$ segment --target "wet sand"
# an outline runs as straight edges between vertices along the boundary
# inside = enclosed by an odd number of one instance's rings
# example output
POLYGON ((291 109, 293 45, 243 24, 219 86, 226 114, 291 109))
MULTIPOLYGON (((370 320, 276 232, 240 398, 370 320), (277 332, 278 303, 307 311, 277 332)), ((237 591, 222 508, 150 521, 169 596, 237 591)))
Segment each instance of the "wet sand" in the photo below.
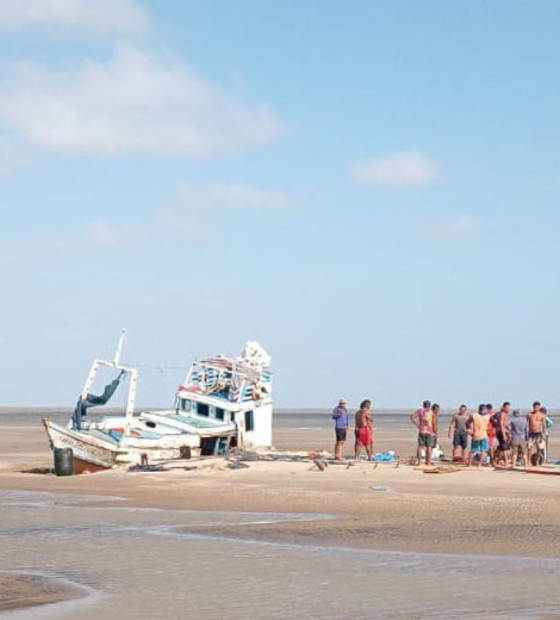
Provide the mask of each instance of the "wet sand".
MULTIPOLYGON (((428 475, 409 466, 359 464, 352 466, 334 464, 320 472, 310 460, 243 463, 240 468, 230 469, 223 460, 179 461, 168 464, 165 471, 139 471, 113 470, 96 474, 65 478, 22 472, 41 471, 50 466, 51 458, 42 427, 27 424, 22 426, 4 425, 0 428, 0 489, 19 489, 65 493, 112 495, 126 498, 127 505, 205 510, 324 513, 338 516, 335 520, 304 523, 288 523, 237 527, 234 535, 271 540, 389 550, 560 558, 560 476, 542 476, 489 469, 465 469, 445 475, 428 475), (386 486, 388 491, 374 492, 373 486, 386 486)), ((276 417, 274 437, 277 450, 332 450, 332 432, 329 416, 293 416, 282 414, 276 417)), ((415 435, 406 420, 388 423, 379 415, 376 422, 375 445, 377 450, 394 449, 405 458, 415 451, 415 435)), ((560 455, 560 441, 553 435, 550 454, 553 459, 560 455)), ((446 437, 442 442, 444 449, 450 449, 446 437)))
POLYGON ((106 620, 162 620, 172 617, 203 617, 209 620, 259 618, 282 620, 289 618, 360 620, 372 618, 446 620, 523 618, 536 620, 560 617, 559 560, 538 558, 512 562, 510 558, 466 555, 402 553, 317 544, 262 541, 236 533, 240 528, 268 527, 290 523, 322 523, 330 518, 319 514, 194 511, 135 508, 122 501, 111 508, 107 497, 0 490, 2 521, 0 529, 0 566, 11 565, 13 570, 53 572, 88 586, 91 596, 81 600, 51 605, 7 615, 7 619, 106 620), (496 588, 497 578, 504 587, 496 588), (532 585, 527 587, 528 574, 532 585))

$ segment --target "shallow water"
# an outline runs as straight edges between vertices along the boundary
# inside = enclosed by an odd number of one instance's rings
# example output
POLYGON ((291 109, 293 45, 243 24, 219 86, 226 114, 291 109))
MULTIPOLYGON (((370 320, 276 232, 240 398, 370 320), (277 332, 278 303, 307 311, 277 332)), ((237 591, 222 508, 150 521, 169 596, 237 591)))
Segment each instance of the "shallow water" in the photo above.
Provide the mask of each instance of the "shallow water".
POLYGON ((1 615, 2 618, 113 619, 131 618, 146 619, 193 617, 216 618, 373 618, 535 618, 560 615, 560 561, 399 553, 242 541, 212 534, 212 525, 228 525, 234 535, 236 524, 319 518, 312 515, 197 512, 108 506, 98 498, 61 496, 42 493, 0 492, 0 570, 18 570, 42 573, 91 587, 93 594, 83 600, 1 615))

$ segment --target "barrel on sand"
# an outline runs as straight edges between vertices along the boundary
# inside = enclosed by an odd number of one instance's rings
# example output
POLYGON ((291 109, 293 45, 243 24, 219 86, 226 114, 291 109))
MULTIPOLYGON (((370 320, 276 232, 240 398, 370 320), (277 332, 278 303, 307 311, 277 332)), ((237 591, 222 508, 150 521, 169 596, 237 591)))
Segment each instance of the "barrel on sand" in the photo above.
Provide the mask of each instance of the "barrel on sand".
POLYGON ((57 476, 70 476, 74 475, 74 465, 73 450, 70 448, 54 448, 54 471, 57 476))

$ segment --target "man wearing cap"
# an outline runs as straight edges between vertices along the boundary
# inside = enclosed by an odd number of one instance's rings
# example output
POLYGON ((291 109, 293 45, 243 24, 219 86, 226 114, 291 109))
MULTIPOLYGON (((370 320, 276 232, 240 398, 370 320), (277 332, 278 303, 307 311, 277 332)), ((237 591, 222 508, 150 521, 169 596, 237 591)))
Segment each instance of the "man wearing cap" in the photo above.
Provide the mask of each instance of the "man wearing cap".
POLYGON ((512 449, 512 465, 515 466, 521 457, 524 467, 528 467, 529 460, 528 451, 528 446, 527 442, 528 438, 528 424, 526 415, 524 415, 521 409, 515 409, 509 423, 511 435, 512 449))
POLYGON ((339 461, 344 460, 342 454, 343 447, 347 437, 347 431, 349 423, 349 417, 346 400, 342 397, 333 411, 332 417, 335 422, 335 433, 336 437, 335 450, 335 459, 339 461))

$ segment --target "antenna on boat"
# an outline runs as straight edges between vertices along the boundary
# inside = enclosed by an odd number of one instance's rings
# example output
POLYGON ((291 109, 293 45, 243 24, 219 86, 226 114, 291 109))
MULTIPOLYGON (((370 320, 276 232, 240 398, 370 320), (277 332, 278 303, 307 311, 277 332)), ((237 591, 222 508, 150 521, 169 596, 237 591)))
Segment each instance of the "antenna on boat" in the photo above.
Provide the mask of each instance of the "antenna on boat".
POLYGON ((123 328, 121 331, 116 351, 113 360, 113 364, 117 367, 120 363, 120 359, 123 345, 127 332, 126 328, 123 328))

